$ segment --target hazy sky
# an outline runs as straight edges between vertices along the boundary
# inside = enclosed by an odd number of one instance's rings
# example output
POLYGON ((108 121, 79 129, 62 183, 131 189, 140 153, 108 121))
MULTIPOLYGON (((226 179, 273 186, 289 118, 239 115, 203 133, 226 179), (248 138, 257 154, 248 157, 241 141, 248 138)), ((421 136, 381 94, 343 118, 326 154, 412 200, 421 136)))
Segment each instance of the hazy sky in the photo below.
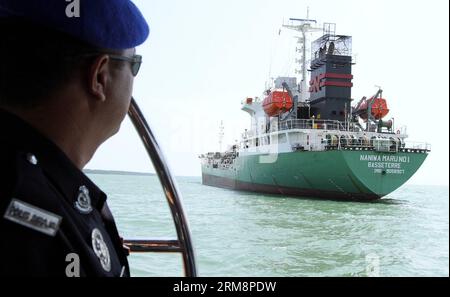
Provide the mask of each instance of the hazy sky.
MULTIPOLYGON (((135 83, 134 95, 161 144, 171 167, 176 175, 201 175, 198 154, 219 149, 218 136, 220 121, 224 122, 225 130, 224 143, 232 143, 250 123, 248 115, 240 109, 240 103, 246 96, 259 96, 270 76, 291 74, 296 44, 292 34, 287 31, 278 32, 284 20, 291 17, 304 18, 309 5, 311 18, 337 24, 337 34, 353 35, 353 51, 357 64, 353 66, 354 84, 351 97, 357 101, 363 96, 373 95, 376 91, 375 85, 381 86, 391 111, 387 118, 394 117, 397 127, 405 125, 411 141, 425 141, 431 143, 432 151, 423 166, 409 182, 413 184, 448 184, 449 176, 449 117, 448 113, 449 97, 449 17, 447 0, 418 1, 414 0, 367 1, 331 0, 313 1, 269 0, 188 0, 161 1, 137 0, 135 2, 149 22, 151 29, 149 40, 137 50, 144 56, 144 62, 135 83)), ((119 133, 104 144, 86 168, 138 171, 154 171, 132 125, 127 118, 119 133)))

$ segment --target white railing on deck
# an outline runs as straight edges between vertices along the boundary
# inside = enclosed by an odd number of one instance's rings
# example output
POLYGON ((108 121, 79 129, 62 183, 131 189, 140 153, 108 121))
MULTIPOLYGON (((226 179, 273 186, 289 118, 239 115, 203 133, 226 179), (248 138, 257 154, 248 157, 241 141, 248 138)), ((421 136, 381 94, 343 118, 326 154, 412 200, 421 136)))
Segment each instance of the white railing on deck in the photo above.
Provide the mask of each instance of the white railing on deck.
MULTIPOLYGON (((273 124, 268 132, 269 133, 288 130, 293 129, 320 129, 333 131, 345 131, 352 132, 351 130, 347 130, 344 126, 342 122, 338 121, 328 120, 324 120, 308 119, 310 120, 302 119, 295 119, 293 120, 288 120, 281 122, 278 124, 273 124)), ((251 138, 257 135, 255 130, 249 130, 241 134, 243 139, 251 138)))
MULTIPOLYGON (((279 123, 278 130, 301 129, 314 129, 333 130, 344 131, 348 130, 344 126, 342 122, 338 121, 328 120, 304 119, 296 119, 292 120, 287 120, 279 123)), ((276 127, 273 131, 277 131, 276 127)))
POLYGON ((405 141, 405 148, 408 149, 413 149, 424 150, 431 151, 431 144, 423 142, 405 141))

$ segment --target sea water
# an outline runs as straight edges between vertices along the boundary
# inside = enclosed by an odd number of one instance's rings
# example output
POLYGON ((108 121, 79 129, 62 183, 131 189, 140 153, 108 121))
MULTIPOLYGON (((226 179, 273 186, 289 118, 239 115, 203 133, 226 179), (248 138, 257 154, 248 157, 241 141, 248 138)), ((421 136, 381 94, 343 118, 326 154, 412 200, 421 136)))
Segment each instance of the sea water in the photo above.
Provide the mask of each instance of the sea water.
MULTIPOLYGON (((449 186, 424 186, 406 185, 378 201, 369 203, 347 202, 277 196, 228 190, 202 185, 200 177, 179 177, 177 182, 183 197, 183 203, 189 223, 195 251, 198 271, 201 276, 449 276, 449 186)), ((134 239, 176 238, 176 231, 157 176, 90 174, 90 178, 108 195, 108 202, 115 216, 121 237, 134 239)), ((148 253, 144 254, 132 254, 129 258, 132 276, 183 276, 182 257, 178 254, 148 253)))

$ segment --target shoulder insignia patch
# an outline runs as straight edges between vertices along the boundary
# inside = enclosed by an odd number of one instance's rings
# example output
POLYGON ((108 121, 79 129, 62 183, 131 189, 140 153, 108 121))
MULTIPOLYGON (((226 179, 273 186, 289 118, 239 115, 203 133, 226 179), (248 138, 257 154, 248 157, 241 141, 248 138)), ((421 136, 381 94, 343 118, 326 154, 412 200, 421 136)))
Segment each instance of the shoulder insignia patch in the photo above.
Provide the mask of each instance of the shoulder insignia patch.
POLYGON ((58 230, 62 219, 62 217, 24 202, 13 198, 4 215, 4 218, 11 221, 21 225, 43 233, 53 237, 58 230))

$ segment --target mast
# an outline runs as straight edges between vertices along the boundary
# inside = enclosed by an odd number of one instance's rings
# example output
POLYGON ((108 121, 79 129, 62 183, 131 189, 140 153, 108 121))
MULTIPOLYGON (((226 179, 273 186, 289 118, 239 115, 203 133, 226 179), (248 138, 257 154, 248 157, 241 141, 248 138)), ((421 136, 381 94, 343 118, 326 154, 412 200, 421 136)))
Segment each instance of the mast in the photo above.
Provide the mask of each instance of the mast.
POLYGON ((306 48, 307 40, 306 33, 313 32, 322 31, 322 28, 316 27, 318 21, 309 19, 309 9, 308 7, 306 19, 291 18, 289 19, 290 23, 288 24, 283 24, 282 27, 301 33, 301 36, 296 36, 301 47, 300 49, 296 48, 296 52, 299 52, 301 55, 300 59, 296 59, 296 63, 300 64, 300 68, 298 71, 296 68, 296 73, 300 73, 302 74, 300 86, 300 90, 301 96, 299 101, 304 102, 308 99, 307 75, 307 71, 306 48))
POLYGON ((222 145, 224 134, 224 130, 223 121, 221 121, 219 128, 219 135, 218 133, 219 140, 219 152, 222 152, 222 145))

